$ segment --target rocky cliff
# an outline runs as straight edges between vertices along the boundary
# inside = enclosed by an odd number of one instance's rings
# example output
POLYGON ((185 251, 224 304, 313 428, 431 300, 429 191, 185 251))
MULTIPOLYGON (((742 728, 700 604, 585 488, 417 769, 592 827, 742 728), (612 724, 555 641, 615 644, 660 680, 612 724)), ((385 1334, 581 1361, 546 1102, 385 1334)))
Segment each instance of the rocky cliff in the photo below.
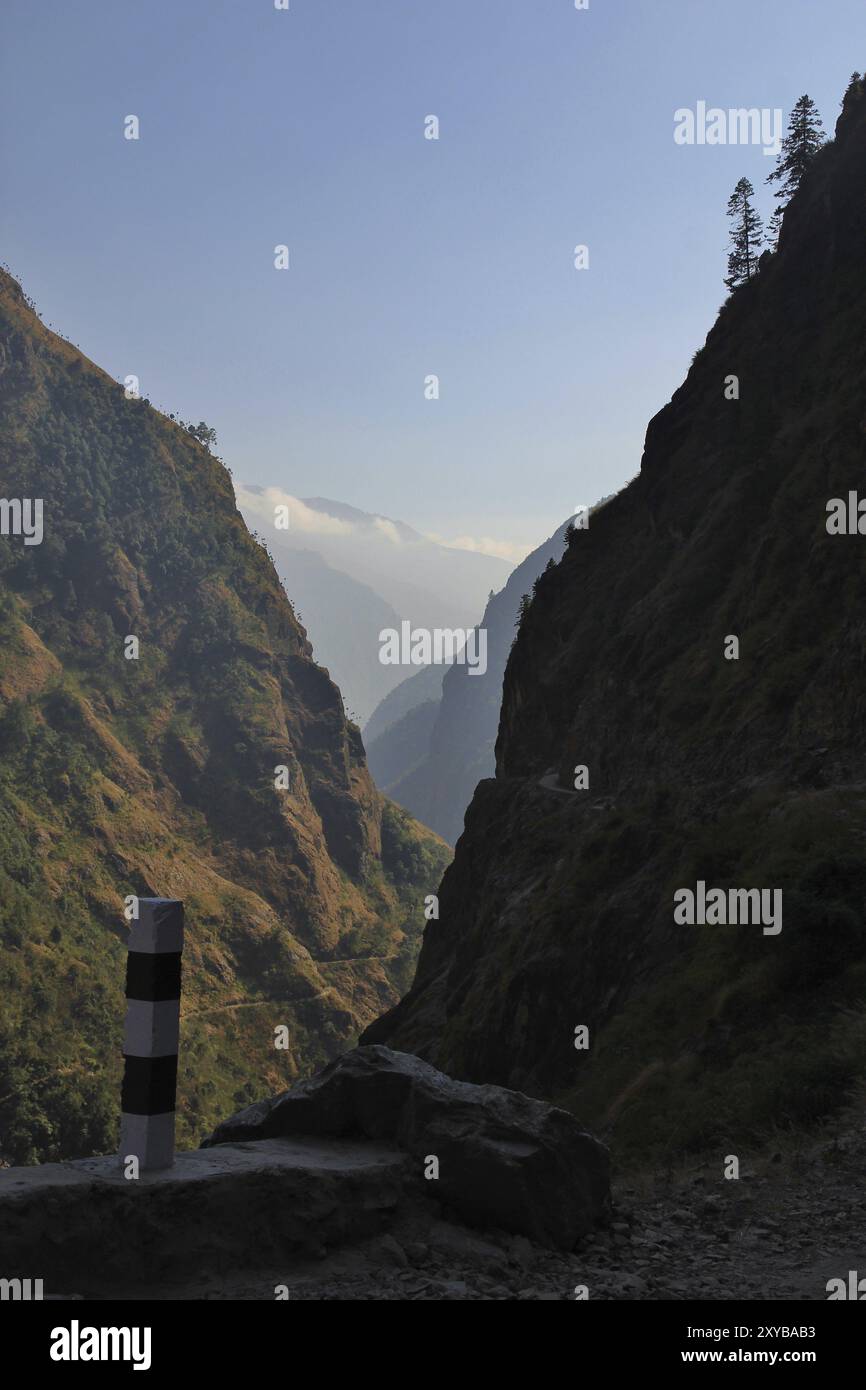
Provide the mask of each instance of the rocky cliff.
POLYGON ((665 1153, 757 1142, 775 1127, 806 1127, 858 1092, 866 1059, 866 758, 862 733, 866 690, 866 534, 828 533, 828 501, 866 489, 866 84, 849 89, 833 142, 819 153, 785 216, 779 251, 763 258, 759 275, 728 299, 680 390, 649 425, 639 476, 575 535, 561 563, 542 577, 506 669, 495 777, 480 783, 440 893, 440 921, 428 924, 415 984, 406 999, 363 1037, 415 1052, 458 1077, 515 1086, 572 1108, 618 1150, 665 1153), (768 935, 761 925, 681 925, 674 919, 674 894, 701 881, 711 887, 782 890, 783 930, 768 935), (578 765, 588 768, 589 789, 574 790, 578 765))
POLYGON ((435 887, 448 856, 442 843, 380 797, 367 772, 359 732, 344 716, 340 693, 314 656, 265 550, 252 538, 237 511, 228 470, 185 430, 125 390, 42 324, 13 278, 0 275, 0 493, 3 499, 0 585, 0 1157, 22 1162, 111 1150, 117 1121, 127 896, 157 894, 185 899, 188 925, 182 1028, 179 1144, 194 1142, 228 1109, 307 1073, 350 1044, 361 1027, 397 997, 411 970, 424 895, 435 887), (42 536, 31 544, 23 533, 18 503, 42 504, 42 536), (287 1025, 287 1048, 275 1049, 275 1027, 287 1025))

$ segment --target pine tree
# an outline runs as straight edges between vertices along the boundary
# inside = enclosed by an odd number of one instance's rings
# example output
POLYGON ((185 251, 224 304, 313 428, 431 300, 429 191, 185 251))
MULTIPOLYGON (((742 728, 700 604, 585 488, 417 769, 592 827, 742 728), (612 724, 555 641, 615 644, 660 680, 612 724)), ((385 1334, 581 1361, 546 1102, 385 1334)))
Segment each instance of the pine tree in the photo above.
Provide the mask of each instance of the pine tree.
POLYGON ((817 107, 807 94, 799 98, 790 115, 787 134, 782 144, 776 167, 768 176, 767 182, 781 185, 775 196, 780 203, 783 212, 800 185, 804 174, 817 152, 826 142, 823 126, 817 107))
POLYGON ((727 214, 732 219, 731 238, 731 249, 728 259, 728 276, 724 282, 730 289, 734 289, 752 279, 757 272, 758 257, 764 238, 763 221, 750 200, 754 197, 754 189, 748 178, 740 178, 728 203, 727 214))
POLYGON ((526 593, 522 595, 519 603, 517 617, 515 623, 515 628, 519 629, 531 606, 532 600, 530 594, 526 593))
POLYGON ((783 208, 780 206, 776 206, 768 224, 768 234, 767 239, 770 246, 773 251, 777 251, 783 216, 783 208))

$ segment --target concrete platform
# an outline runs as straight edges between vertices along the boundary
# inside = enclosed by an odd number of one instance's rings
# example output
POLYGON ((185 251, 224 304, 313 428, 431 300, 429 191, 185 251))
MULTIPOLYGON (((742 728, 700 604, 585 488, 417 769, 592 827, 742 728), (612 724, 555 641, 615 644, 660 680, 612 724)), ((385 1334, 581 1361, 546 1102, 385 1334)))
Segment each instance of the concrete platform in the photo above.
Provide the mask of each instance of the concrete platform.
POLYGON ((132 1180, 125 1179, 116 1156, 0 1170, 0 1278, 43 1279, 45 1296, 75 1293, 92 1298, 112 1298, 112 1286, 188 1277, 208 1269, 217 1275, 298 1255, 313 1256, 348 1241, 361 1239, 383 1229, 402 1199, 406 1175, 405 1154, 375 1142, 298 1137, 229 1144, 179 1154, 174 1167, 132 1180))

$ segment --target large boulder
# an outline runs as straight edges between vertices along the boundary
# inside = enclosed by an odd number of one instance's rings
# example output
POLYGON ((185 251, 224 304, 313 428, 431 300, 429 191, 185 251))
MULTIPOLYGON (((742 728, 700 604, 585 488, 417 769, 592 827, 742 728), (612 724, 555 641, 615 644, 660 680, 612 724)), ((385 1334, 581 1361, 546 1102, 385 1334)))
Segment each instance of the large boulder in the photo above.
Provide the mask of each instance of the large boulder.
POLYGON ((358 1048, 338 1058, 315 1077, 278 1096, 250 1106, 220 1125, 202 1147, 240 1141, 303 1135, 390 1141, 402 1149, 426 1194, 447 1203, 466 1223, 515 1231, 548 1246, 571 1250, 577 1238, 605 1219, 609 1205, 609 1160, 607 1150, 565 1111, 499 1086, 468 1084, 451 1079, 417 1057, 374 1045, 358 1048), (434 1157, 438 1160, 438 1179, 423 1181, 434 1157))

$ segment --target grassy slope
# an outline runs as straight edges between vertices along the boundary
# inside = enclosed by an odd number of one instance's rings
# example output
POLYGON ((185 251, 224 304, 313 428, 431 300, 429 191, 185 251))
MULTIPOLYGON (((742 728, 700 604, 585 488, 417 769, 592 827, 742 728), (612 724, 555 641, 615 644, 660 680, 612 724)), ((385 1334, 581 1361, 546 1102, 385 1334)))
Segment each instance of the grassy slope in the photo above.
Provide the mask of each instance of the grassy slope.
POLYGON ((13 279, 0 272, 0 494, 45 499, 45 540, 27 548, 20 537, 0 538, 0 1155, 21 1162, 111 1150, 116 1138, 123 1008, 124 896, 135 893, 183 897, 187 911, 179 1114, 180 1143, 190 1145, 236 1105, 307 1073, 353 1041, 360 1027, 397 998, 411 973, 425 893, 434 889, 448 856, 446 846, 378 796, 367 773, 358 731, 345 721, 338 690, 317 665, 265 551, 251 538, 235 507, 229 474, 219 461, 145 402, 127 401, 120 387, 38 321, 13 279), (275 793, 272 770, 280 763, 290 767, 291 790, 275 793), (125 635, 141 639, 140 660, 124 660, 125 635), (290 1050, 275 1051, 273 1029, 289 1026, 290 1050))

